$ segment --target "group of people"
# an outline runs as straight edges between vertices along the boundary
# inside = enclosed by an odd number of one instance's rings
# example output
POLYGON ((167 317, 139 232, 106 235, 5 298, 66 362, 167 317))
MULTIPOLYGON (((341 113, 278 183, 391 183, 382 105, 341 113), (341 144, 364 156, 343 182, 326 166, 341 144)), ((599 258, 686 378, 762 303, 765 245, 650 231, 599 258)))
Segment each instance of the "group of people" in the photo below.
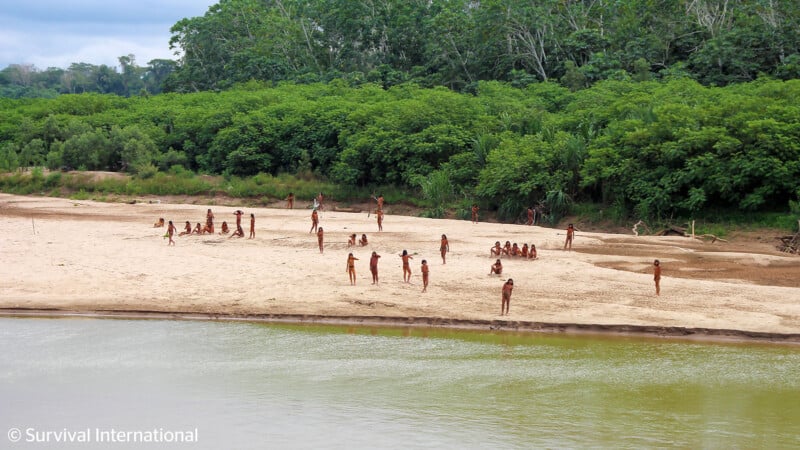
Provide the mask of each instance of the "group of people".
MULTIPOLYGON (((206 215, 206 222, 204 227, 199 221, 193 229, 190 222, 186 220, 184 230, 178 234, 182 236, 195 234, 199 235, 206 234, 214 234, 215 230, 214 221, 215 217, 211 209, 209 208, 206 215)), ((241 219, 244 212, 240 210, 237 210, 233 213, 236 217, 236 230, 228 237, 244 237, 244 231, 241 223, 241 219)), ((168 221, 167 230, 165 237, 169 237, 168 245, 175 245, 173 237, 177 230, 172 220, 168 221)), ((250 226, 249 239, 255 238, 255 216, 251 212, 250 217, 250 226)), ((220 235, 227 235, 230 231, 227 221, 223 221, 221 225, 220 235)), ((154 224, 154 227, 164 227, 164 219, 161 218, 154 224)))
MULTIPOLYGON (((414 258, 404 249, 400 255, 402 263, 404 283, 410 283, 412 274, 410 266, 410 260, 414 258)), ((369 266, 372 277, 372 285, 379 284, 378 261, 381 257, 377 252, 373 251, 370 258, 369 266)), ((356 280, 355 261, 360 260, 350 252, 347 257, 346 270, 349 276, 350 284, 355 286, 356 280)), ((429 267, 426 260, 421 260, 421 270, 423 285, 422 293, 427 292, 427 288, 429 283, 429 267)))
POLYGON ((526 242, 520 248, 517 243, 511 244, 511 241, 506 241, 504 245, 501 246, 500 241, 496 241, 493 247, 490 248, 490 256, 495 256, 500 257, 504 256, 515 257, 520 257, 524 259, 529 259, 531 260, 538 259, 538 253, 535 244, 531 244, 530 248, 526 242))

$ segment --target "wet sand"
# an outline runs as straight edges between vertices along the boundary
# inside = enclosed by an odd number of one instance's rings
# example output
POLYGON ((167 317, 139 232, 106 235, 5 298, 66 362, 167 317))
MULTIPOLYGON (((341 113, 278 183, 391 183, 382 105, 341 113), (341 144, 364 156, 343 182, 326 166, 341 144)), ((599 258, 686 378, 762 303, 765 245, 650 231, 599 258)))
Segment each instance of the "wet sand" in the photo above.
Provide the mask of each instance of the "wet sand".
POLYGON ((392 205, 387 205, 383 232, 378 232, 374 214, 322 210, 319 223, 325 230, 325 253, 319 254, 316 236, 310 233, 310 209, 255 208, 171 203, 106 203, 0 194, 0 223, 2 262, 0 266, 0 309, 7 314, 29 314, 40 310, 49 314, 144 314, 163 317, 307 321, 337 321, 423 326, 450 326, 556 332, 609 332, 677 336, 728 336, 746 339, 797 341, 800 334, 800 257, 778 253, 769 237, 729 236, 730 242, 701 242, 682 237, 636 236, 578 231, 571 253, 563 250, 564 230, 546 227, 417 218, 392 214, 392 205), (164 228, 152 228, 160 216, 182 228, 185 221, 204 223, 208 207, 214 211, 218 231, 223 219, 233 224, 235 209, 244 209, 243 225, 247 234, 250 212, 256 215, 256 239, 212 235, 175 237, 176 245, 168 248, 164 228), (488 248, 496 241, 536 244, 540 259, 532 261, 503 257, 503 276, 487 276, 493 259, 488 248), (500 288, 509 276, 515 280, 510 316, 500 316, 500 288), (367 263, 372 250, 380 254, 380 285, 372 285, 367 263), (658 257, 663 265, 662 296, 655 296, 651 262, 658 257), (404 248, 412 255, 412 284, 403 283, 400 254, 404 248), (356 256, 357 285, 350 286, 344 263, 350 251, 356 256), (427 259, 432 274, 427 293, 421 293, 420 260, 427 259), (347 235, 367 233, 370 245, 347 249, 347 235), (451 250, 444 265, 438 252, 441 233, 448 235, 451 250))

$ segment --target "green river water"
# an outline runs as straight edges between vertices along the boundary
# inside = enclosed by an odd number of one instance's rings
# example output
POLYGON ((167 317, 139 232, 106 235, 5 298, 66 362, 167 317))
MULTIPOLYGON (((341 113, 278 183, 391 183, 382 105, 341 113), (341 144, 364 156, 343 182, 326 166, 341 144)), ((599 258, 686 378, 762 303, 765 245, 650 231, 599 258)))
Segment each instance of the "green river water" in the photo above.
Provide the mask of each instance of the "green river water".
POLYGON ((704 343, 639 338, 467 332, 454 330, 284 325, 197 321, 0 318, 0 432, 0 448, 477 448, 656 448, 767 449, 800 448, 800 346, 704 343), (100 430, 195 430, 196 443, 64 442, 66 433, 100 430))

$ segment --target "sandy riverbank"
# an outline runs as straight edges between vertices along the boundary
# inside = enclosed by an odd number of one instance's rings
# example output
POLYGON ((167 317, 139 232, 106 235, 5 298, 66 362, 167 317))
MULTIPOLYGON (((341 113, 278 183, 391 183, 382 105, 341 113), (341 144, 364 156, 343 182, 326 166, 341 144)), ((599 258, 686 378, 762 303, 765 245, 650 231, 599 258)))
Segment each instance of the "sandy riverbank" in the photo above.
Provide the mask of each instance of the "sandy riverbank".
MULTIPOLYGON (((751 242, 703 243, 680 237, 639 237, 581 231, 577 234, 573 252, 562 251, 563 231, 545 227, 428 219, 393 215, 389 204, 382 233, 377 231, 374 214, 322 211, 320 224, 326 231, 325 253, 320 255, 310 228, 309 209, 245 208, 245 214, 255 213, 257 239, 240 239, 217 235, 175 237, 177 245, 168 248, 163 228, 152 228, 159 216, 174 221, 180 229, 185 221, 203 222, 207 205, 152 203, 104 203, 0 194, 0 309, 176 312, 232 316, 379 318, 397 323, 418 318, 431 323, 464 322, 488 327, 509 324, 567 324, 604 330, 613 325, 651 331, 678 329, 742 331, 742 335, 800 335, 800 258, 777 253, 770 245, 751 242), (492 261, 488 249, 496 240, 536 244, 540 258, 534 262, 505 258, 503 277, 487 276, 492 261), (509 317, 500 317, 500 287, 507 276, 516 280, 509 317), (403 283, 399 253, 406 248, 412 255, 413 284, 403 283), (663 263, 662 296, 655 297, 651 270, 654 257, 663 263), (380 285, 372 286, 367 262, 372 251, 380 253, 380 285), (349 251, 356 255, 357 286, 350 286, 344 264, 349 251), (431 286, 422 294, 419 263, 426 258, 431 268, 431 286), (347 249, 347 235, 367 233, 370 245, 347 249), (444 266, 438 251, 441 233, 449 236, 451 251, 444 266)), ((223 219, 232 224, 236 207, 212 206, 218 227, 223 219)))

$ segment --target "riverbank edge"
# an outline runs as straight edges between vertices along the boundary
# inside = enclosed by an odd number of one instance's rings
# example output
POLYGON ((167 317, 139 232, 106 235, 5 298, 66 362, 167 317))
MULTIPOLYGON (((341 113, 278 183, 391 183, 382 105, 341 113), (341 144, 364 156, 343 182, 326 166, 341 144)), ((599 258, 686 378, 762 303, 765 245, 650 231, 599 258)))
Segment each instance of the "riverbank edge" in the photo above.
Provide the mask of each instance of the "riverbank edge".
POLYGON ((223 321, 234 322, 310 324, 426 328, 444 328, 483 331, 554 334, 632 336, 715 342, 752 342, 778 344, 800 345, 800 333, 779 333, 726 329, 676 327, 618 324, 592 324, 535 322, 527 321, 443 318, 439 317, 348 316, 297 314, 237 314, 144 310, 74 310, 54 308, 0 308, 0 317, 15 318, 65 318, 72 317, 106 319, 223 321))

